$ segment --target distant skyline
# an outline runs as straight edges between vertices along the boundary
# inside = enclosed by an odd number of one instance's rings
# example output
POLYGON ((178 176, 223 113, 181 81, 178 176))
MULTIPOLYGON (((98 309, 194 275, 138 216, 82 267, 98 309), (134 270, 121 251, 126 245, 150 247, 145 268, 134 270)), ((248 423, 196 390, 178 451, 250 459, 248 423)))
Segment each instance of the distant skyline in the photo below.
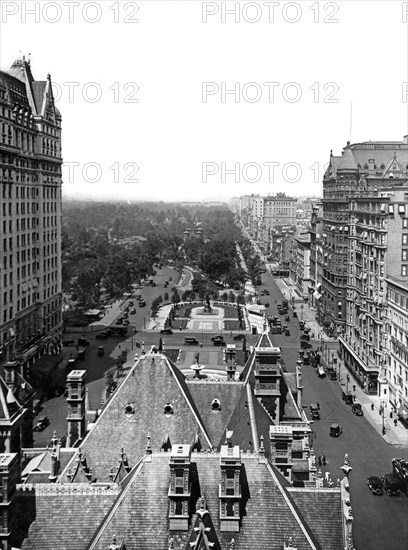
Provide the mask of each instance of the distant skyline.
POLYGON ((0 8, 0 68, 7 71, 20 52, 27 57, 31 51, 31 69, 36 80, 44 80, 50 72, 63 127, 63 195, 76 198, 181 201, 227 200, 231 197, 252 193, 264 195, 284 191, 289 195, 321 195, 323 173, 331 152, 338 156, 348 141, 401 141, 408 132, 408 109, 407 15, 402 1, 283 2, 276 6, 267 2, 239 3, 235 15, 225 13, 235 7, 235 2, 158 1, 118 2, 107 0, 69 6, 50 2, 23 3, 3 2, 0 8))

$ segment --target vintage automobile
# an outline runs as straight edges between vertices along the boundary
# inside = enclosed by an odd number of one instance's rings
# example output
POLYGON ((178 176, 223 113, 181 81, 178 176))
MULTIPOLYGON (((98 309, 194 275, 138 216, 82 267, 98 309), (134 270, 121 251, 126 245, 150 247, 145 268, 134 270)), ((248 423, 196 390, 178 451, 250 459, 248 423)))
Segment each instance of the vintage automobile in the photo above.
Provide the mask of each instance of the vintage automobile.
POLYGON ((358 416, 363 416, 363 412, 361 404, 354 402, 351 409, 354 414, 358 416))
POLYGON ((185 344, 188 345, 198 345, 199 343, 197 339, 198 338, 192 337, 186 337, 185 340, 185 344))
POLYGON ((99 346, 98 349, 98 356, 104 356, 104 348, 103 346, 99 346))
POLYGON ((311 417, 314 421, 315 418, 316 420, 320 419, 320 415, 318 406, 316 403, 312 403, 309 408, 310 410, 311 417))
POLYGON ((286 314, 285 319, 286 322, 290 322, 290 317, 291 316, 287 315, 286 314))
POLYGON ((350 405, 352 405, 354 401, 351 393, 347 393, 343 391, 342 396, 343 401, 347 404, 350 405))
POLYGON ((341 434, 343 430, 342 429, 339 425, 340 424, 335 423, 330 426, 330 436, 333 437, 339 437, 341 434))
POLYGON ((245 337, 245 335, 243 334, 237 334, 233 336, 233 340, 243 340, 245 337))
POLYGON ((105 331, 101 331, 101 332, 96 334, 95 338, 98 339, 107 339, 108 337, 108 333, 105 331))
POLYGON ((173 334, 173 330, 170 328, 164 328, 160 330, 161 335, 162 334, 166 334, 170 335, 173 334))
POLYGON ((300 343, 301 347, 302 348, 307 349, 312 348, 312 344, 310 342, 303 340, 302 339, 300 343))
POLYGON ((397 479, 391 474, 385 474, 382 478, 382 483, 384 487, 385 490, 389 496, 399 496, 400 494, 400 485, 397 479))
POLYGON ((330 380, 337 380, 337 375, 335 371, 334 370, 330 370, 328 374, 330 380))
POLYGON ((319 365, 317 368, 317 372, 318 376, 322 378, 326 376, 325 370, 324 369, 322 365, 319 365))
POLYGON ((370 490, 373 494, 380 495, 383 493, 383 489, 382 482, 380 478, 376 476, 371 476, 367 478, 367 484, 370 490))
POLYGON ((33 431, 43 431, 50 423, 49 419, 47 417, 43 417, 38 420, 36 424, 33 428, 33 431))

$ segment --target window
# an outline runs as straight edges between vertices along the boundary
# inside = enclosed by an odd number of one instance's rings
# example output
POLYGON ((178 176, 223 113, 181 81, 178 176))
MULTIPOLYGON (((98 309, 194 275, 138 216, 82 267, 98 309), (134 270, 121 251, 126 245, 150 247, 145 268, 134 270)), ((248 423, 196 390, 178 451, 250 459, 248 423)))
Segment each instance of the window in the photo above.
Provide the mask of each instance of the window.
POLYGON ((408 266, 406 265, 402 265, 401 268, 401 275, 403 276, 407 276, 408 272, 408 266))
POLYGON ((402 261, 408 261, 408 249, 403 249, 402 252, 402 261))
POLYGON ((408 234, 403 234, 402 237, 402 245, 407 245, 408 243, 408 234))

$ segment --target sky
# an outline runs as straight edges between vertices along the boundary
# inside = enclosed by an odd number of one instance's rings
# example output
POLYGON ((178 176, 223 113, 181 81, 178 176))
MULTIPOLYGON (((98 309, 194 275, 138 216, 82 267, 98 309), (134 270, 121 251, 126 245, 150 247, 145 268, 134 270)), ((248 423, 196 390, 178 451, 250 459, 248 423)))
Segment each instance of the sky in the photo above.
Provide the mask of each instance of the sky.
POLYGON ((35 79, 44 81, 50 72, 57 106, 63 118, 63 193, 65 197, 171 201, 222 200, 249 193, 272 194, 283 191, 290 195, 321 195, 323 174, 331 151, 339 155, 348 141, 401 140, 408 132, 408 2, 388 0, 380 1, 215 2, 159 0, 45 1, 2 0, 0 7, 0 68, 6 71, 20 54, 31 55, 31 66, 35 79))

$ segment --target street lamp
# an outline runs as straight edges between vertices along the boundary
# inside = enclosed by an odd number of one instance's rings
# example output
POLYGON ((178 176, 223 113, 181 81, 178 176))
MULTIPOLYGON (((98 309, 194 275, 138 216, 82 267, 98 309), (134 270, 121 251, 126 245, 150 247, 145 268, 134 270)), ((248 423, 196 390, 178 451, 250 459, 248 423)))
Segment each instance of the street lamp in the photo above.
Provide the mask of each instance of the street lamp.
POLYGON ((303 314, 304 304, 302 304, 300 305, 301 311, 301 321, 303 321, 303 314))
POLYGON ((380 412, 379 410, 381 417, 382 415, 382 434, 384 435, 386 434, 385 421, 385 401, 381 401, 380 412))

